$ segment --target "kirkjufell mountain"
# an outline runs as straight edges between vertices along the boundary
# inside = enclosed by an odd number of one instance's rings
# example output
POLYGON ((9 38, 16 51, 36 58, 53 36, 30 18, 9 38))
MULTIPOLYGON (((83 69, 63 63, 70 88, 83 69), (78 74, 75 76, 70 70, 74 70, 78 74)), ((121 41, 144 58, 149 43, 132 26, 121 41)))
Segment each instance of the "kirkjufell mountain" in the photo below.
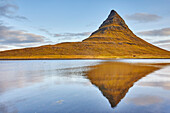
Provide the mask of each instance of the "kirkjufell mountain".
POLYGON ((119 15, 116 11, 112 10, 109 15, 107 19, 103 22, 99 29, 94 32, 86 39, 85 39, 81 42, 66 42, 53 45, 47 45, 38 47, 10 50, 0 52, 0 59, 72 59, 77 58, 75 59, 81 58, 79 59, 88 58, 120 58, 170 58, 170 51, 165 50, 157 47, 151 44, 136 36, 128 27, 125 22, 119 15))

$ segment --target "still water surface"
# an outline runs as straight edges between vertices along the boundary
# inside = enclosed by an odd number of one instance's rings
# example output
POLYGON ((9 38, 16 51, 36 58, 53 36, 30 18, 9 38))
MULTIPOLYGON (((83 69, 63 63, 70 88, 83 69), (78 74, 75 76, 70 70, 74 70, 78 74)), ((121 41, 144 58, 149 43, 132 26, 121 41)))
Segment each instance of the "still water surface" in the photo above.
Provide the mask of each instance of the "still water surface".
POLYGON ((170 64, 169 66, 170 60, 168 59, 146 59, 135 60, 127 59, 125 60, 44 60, 0 61, 0 113, 88 113, 157 113, 170 113, 170 64))

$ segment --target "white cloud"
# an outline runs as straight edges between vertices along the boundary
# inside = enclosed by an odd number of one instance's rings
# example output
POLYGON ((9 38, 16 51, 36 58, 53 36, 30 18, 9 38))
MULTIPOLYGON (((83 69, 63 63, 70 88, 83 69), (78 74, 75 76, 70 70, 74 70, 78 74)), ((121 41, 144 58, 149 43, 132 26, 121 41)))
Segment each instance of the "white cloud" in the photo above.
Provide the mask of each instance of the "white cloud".
POLYGON ((26 31, 18 30, 14 30, 10 27, 5 26, 1 25, 0 26, 0 43, 6 44, 4 43, 9 44, 24 43, 31 43, 44 42, 45 37, 38 35, 30 33, 24 32, 26 31))
POLYGON ((39 35, 31 33, 25 32, 27 31, 19 30, 14 30, 14 28, 2 25, 1 23, 0 26, 0 50, 5 50, 13 48, 23 47, 32 46, 44 44, 47 42, 46 39, 46 37, 39 35))
POLYGON ((28 20, 26 17, 14 14, 17 12, 19 8, 17 5, 12 4, 2 1, 0 1, 0 19, 2 17, 11 18, 9 19, 23 20, 28 20))

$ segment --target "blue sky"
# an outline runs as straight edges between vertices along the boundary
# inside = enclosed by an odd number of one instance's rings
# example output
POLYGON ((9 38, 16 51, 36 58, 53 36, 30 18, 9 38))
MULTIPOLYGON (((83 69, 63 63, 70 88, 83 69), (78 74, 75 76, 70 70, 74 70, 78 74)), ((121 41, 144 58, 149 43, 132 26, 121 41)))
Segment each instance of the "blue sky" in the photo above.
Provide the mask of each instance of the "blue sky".
POLYGON ((170 50, 170 10, 169 3, 170 5, 170 0, 108 0, 0 0, 0 50, 17 49, 15 48, 34 47, 49 44, 54 44, 67 41, 80 41, 88 37, 90 33, 98 29, 101 23, 105 20, 112 9, 116 10, 123 18, 132 31, 136 34, 143 39, 160 47, 170 50))

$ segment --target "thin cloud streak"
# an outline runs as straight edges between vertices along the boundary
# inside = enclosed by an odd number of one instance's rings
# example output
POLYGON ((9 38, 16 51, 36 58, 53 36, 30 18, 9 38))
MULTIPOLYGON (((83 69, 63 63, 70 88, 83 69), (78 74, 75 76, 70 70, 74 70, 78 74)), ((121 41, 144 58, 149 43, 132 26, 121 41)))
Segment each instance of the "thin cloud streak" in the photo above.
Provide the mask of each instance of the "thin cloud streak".
POLYGON ((136 97, 128 99, 128 102, 130 102, 136 105, 141 106, 146 106, 156 104, 163 102, 163 99, 159 97, 155 96, 151 96, 145 95, 144 96, 136 97))
POLYGON ((66 33, 58 34, 54 34, 54 37, 67 37, 74 36, 72 37, 77 36, 88 36, 92 33, 90 32, 83 32, 79 33, 66 33))
POLYGON ((57 37, 68 37, 73 36, 71 37, 80 36, 88 36, 92 33, 91 32, 87 32, 73 33, 53 33, 46 29, 42 28, 39 29, 39 30, 45 33, 50 36, 57 37))
POLYGON ((155 44, 159 44, 170 43, 170 39, 168 40, 163 40, 152 42, 155 44))
POLYGON ((168 44, 163 44, 157 45, 160 47, 169 51, 170 51, 170 43, 168 44))
POLYGON ((54 36, 55 35, 46 29, 40 28, 39 31, 41 31, 45 33, 50 36, 54 36))
POLYGON ((143 23, 148 22, 150 22, 159 21, 162 17, 155 14, 141 13, 137 13, 130 15, 126 15, 125 17, 126 19, 135 21, 143 23))
POLYGON ((147 31, 138 32, 137 34, 139 35, 146 36, 170 36, 170 28, 161 28, 163 29, 159 29, 147 31))

